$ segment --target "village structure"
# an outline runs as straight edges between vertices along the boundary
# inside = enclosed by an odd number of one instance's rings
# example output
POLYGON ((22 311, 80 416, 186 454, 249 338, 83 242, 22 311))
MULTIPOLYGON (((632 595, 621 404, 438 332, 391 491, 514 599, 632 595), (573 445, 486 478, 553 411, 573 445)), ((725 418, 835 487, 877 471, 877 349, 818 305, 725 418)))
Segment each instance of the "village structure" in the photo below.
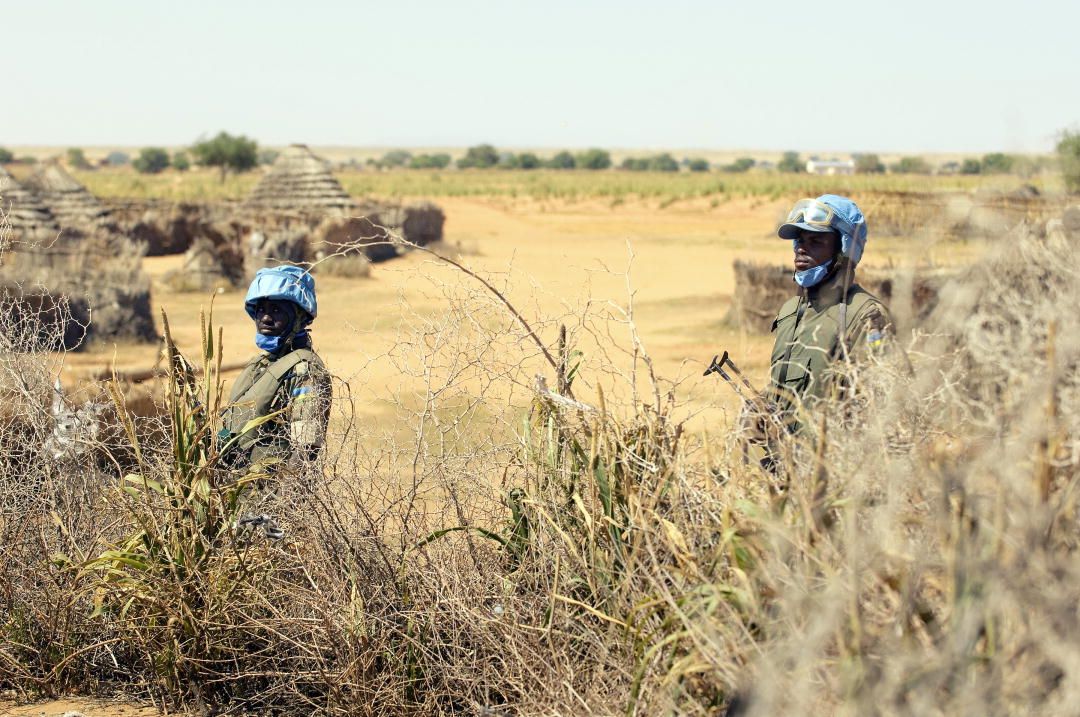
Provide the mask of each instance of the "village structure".
POLYGON ((147 202, 142 206, 129 200, 114 208, 93 195, 56 161, 46 163, 21 182, 0 166, 0 195, 9 229, 4 252, 11 254, 0 267, 0 299, 51 326, 43 334, 64 336, 58 348, 77 349, 94 340, 157 341, 151 305, 151 283, 141 266, 142 256, 183 253, 182 266, 163 277, 169 290, 205 292, 245 286, 258 269, 284 262, 309 266, 311 271, 358 278, 369 275, 371 262, 389 260, 412 247, 442 240, 445 215, 439 207, 428 202, 397 204, 357 200, 348 194, 326 164, 305 145, 288 146, 240 205, 147 202))
POLYGON ((807 173, 812 174, 828 176, 851 175, 855 174, 855 162, 852 160, 835 160, 837 159, 824 160, 812 158, 806 162, 805 169, 807 173))
MULTIPOLYGON (((46 312, 48 302, 39 296, 67 297, 74 329, 64 332, 67 348, 82 346, 84 339, 156 340, 150 300, 151 283, 141 268, 141 256, 183 253, 183 264, 162 279, 168 290, 204 292, 245 286, 259 268, 285 263, 307 266, 314 272, 362 279, 371 272, 371 263, 388 260, 411 248, 442 240, 445 213, 431 202, 397 203, 376 202, 351 196, 332 173, 327 162, 300 143, 285 148, 245 199, 237 204, 124 202, 113 207, 94 196, 56 161, 46 163, 21 183, 0 167, 0 191, 10 227, 10 246, 16 257, 0 268, 0 291, 9 299, 46 312), (39 298, 31 301, 26 286, 37 286, 39 298), (84 280, 92 272, 97 281, 84 280)), ((790 268, 734 261, 735 287, 727 322, 748 331, 768 332, 775 310, 791 292, 790 268)), ((990 198, 961 206, 923 199, 919 206, 952 222, 945 231, 956 236, 1003 233, 1020 221, 1044 221, 1045 209, 1036 196, 990 198)), ((862 272, 861 282, 887 300, 895 293, 913 298, 898 314, 915 319, 931 311, 948 272, 926 267, 901 276, 876 276, 869 267, 862 272)), ((916 207, 872 207, 876 232, 900 233, 915 220, 916 207)), ((854 161, 814 159, 805 164, 808 174, 843 175, 854 173, 854 161)))

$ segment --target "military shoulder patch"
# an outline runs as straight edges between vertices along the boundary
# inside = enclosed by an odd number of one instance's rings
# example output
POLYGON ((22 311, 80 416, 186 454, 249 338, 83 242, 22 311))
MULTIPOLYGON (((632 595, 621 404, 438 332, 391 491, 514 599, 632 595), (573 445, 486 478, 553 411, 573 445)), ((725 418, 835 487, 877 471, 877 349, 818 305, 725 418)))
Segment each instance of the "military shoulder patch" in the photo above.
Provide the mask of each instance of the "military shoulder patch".
POLYGON ((885 335, 883 331, 876 329, 872 329, 867 333, 866 338, 867 344, 871 347, 875 348, 879 347, 884 343, 885 335))

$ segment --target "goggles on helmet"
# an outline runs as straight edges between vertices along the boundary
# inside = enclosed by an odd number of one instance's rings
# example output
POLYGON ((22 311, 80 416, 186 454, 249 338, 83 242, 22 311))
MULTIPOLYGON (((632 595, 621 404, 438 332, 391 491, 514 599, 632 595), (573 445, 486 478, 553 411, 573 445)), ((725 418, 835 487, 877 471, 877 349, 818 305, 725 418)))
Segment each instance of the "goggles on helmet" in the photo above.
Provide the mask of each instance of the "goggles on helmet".
POLYGON ((792 208, 785 222, 789 224, 798 223, 814 226, 820 226, 826 229, 832 228, 832 223, 835 213, 833 208, 815 199, 806 198, 798 201, 792 208))

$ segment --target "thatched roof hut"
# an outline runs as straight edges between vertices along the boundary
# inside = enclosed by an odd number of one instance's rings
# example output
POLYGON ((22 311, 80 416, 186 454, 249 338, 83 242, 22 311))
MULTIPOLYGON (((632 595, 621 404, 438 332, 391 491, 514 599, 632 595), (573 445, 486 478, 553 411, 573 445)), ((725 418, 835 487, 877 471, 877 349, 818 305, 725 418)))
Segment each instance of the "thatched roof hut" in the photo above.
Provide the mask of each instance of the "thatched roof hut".
POLYGON ((2 167, 0 167, 0 208, 6 216, 16 240, 27 242, 53 239, 59 234, 60 228, 53 214, 47 206, 35 193, 24 187, 2 167))
POLYGON ((260 181, 245 202, 245 208, 261 210, 329 213, 344 215, 355 213, 355 203, 328 169, 325 161, 313 154, 306 145, 295 144, 283 151, 270 170, 260 181))
POLYGON ((786 300, 795 294, 797 289, 792 277, 792 270, 787 267, 736 260, 733 265, 735 277, 735 287, 730 308, 725 319, 727 323, 747 331, 759 333, 768 333, 778 310, 786 300))
POLYGON ((143 248, 122 236, 99 232, 64 247, 50 247, 42 251, 18 251, 13 263, 0 268, 0 299, 7 307, 0 307, 18 326, 27 348, 77 349, 88 341, 155 341, 157 337, 150 300, 150 280, 142 268, 143 248))
POLYGON ((77 229, 88 233, 108 222, 110 211, 103 203, 76 180, 58 163, 54 161, 43 166, 26 179, 25 185, 34 191, 41 200, 52 212, 62 229, 77 229))
POLYGON ((188 291, 203 292, 221 289, 231 289, 243 287, 249 281, 246 271, 244 251, 239 242, 230 238, 198 236, 184 255, 183 266, 166 274, 163 282, 175 291, 188 291))

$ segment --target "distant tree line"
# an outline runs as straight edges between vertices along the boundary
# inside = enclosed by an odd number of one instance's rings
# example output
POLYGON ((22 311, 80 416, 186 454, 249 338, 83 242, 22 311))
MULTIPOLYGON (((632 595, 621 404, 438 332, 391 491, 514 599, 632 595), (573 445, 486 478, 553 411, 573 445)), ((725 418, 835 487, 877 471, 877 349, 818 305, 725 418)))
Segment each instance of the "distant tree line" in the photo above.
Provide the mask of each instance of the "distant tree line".
MULTIPOLYGON (((853 154, 854 172, 862 174, 929 174, 933 173, 979 175, 1014 173, 1026 176, 1049 168, 1060 167, 1068 191, 1080 194, 1080 131, 1064 131, 1056 147, 1057 159, 995 152, 933 166, 920 156, 905 156, 887 167, 876 153, 853 154)), ((367 164, 381 169, 404 168, 426 170, 443 170, 454 164, 459 169, 486 169, 531 170, 543 168, 557 170, 607 170, 613 166, 610 153, 598 147, 575 153, 562 150, 545 159, 532 152, 501 152, 490 143, 468 147, 465 154, 454 162, 448 153, 421 153, 415 155, 405 150, 390 150, 378 160, 369 159, 367 164)), ((260 149, 255 141, 243 135, 232 135, 223 131, 211 138, 198 140, 190 148, 170 153, 162 147, 144 147, 133 160, 121 151, 112 151, 99 163, 106 166, 130 165, 138 172, 152 174, 171 168, 186 172, 193 164, 220 169, 222 182, 228 172, 243 172, 261 164, 273 164, 279 153, 271 149, 260 149)), ((699 157, 676 159, 668 152, 654 155, 624 158, 618 168, 627 171, 677 172, 684 168, 691 172, 708 172, 712 167, 706 159, 699 157)), ((806 164, 797 151, 786 151, 774 167, 778 172, 804 173, 806 164)), ((66 159, 70 167, 83 170, 93 168, 82 149, 74 147, 67 150, 66 159)), ((718 166, 719 171, 733 173, 746 172, 758 166, 752 157, 740 157, 732 163, 718 166)), ((8 149, 0 146, 0 164, 15 163, 33 164, 37 161, 34 157, 17 157, 8 149)))
MULTIPOLYGON (((853 154, 854 171, 861 174, 879 174, 888 172, 902 174, 956 173, 970 175, 1016 173, 1025 175, 1049 168, 1050 158, 1008 154, 998 152, 934 167, 921 156, 906 156, 887 166, 876 153, 853 154)), ((513 153, 500 151, 490 143, 470 147, 454 164, 461 169, 486 169, 495 168, 525 170, 541 169, 568 170, 572 169, 603 170, 613 167, 610 153, 601 149, 590 149, 576 154, 563 150, 545 159, 531 152, 513 153)), ((711 170, 710 163, 702 157, 684 158, 680 163, 669 152, 649 156, 624 158, 618 168, 627 171, 676 172, 683 168, 692 172, 706 172, 711 170)), ((369 160, 368 164, 381 168, 444 169, 452 164, 449 153, 413 155, 406 150, 392 150, 378 160, 369 160)), ((1067 189, 1080 194, 1080 132, 1063 132, 1057 147, 1057 161, 1064 175, 1067 189)), ((779 172, 800 173, 806 171, 806 164, 797 151, 785 151, 774 167, 779 172)), ((717 167, 721 172, 737 173, 746 172, 759 165, 752 157, 740 157, 731 163, 717 167)))

